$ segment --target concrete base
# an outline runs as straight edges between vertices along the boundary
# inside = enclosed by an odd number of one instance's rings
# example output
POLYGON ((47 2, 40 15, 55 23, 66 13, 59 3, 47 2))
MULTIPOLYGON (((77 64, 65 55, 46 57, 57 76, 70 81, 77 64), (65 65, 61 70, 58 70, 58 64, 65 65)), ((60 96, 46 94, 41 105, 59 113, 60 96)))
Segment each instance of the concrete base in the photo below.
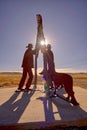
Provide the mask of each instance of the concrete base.
MULTIPOLYGON (((58 97, 56 98, 52 98, 44 97, 43 93, 42 92, 43 86, 41 85, 37 85, 37 87, 36 91, 24 92, 15 92, 16 88, 0 88, 0 126, 13 126, 21 124, 29 128, 37 128, 51 126, 57 125, 66 126, 73 126, 71 125, 78 126, 87 126, 87 90, 79 87, 74 87, 75 96, 80 105, 78 106, 74 106, 58 97)), ((63 96, 66 96, 66 91, 65 93, 64 87, 57 92, 57 93, 63 96)), ((33 88, 33 87, 34 86, 30 87, 33 88)))

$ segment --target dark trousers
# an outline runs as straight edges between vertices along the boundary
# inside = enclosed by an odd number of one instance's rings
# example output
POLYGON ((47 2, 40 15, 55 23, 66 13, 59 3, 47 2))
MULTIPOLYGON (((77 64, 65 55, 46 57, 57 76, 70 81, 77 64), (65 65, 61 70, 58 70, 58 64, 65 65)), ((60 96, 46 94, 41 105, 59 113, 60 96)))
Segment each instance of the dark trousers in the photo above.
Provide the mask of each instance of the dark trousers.
POLYGON ((22 77, 20 81, 18 89, 22 89, 24 84, 27 77, 27 73, 29 77, 27 83, 26 84, 26 88, 27 90, 30 86, 32 82, 33 78, 33 73, 31 68, 23 68, 23 72, 22 77))

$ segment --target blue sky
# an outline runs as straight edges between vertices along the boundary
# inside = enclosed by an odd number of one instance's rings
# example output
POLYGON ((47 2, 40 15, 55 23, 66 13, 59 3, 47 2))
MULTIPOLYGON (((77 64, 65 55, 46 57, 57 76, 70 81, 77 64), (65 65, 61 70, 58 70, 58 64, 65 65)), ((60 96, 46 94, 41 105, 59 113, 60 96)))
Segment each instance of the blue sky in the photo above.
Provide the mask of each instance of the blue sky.
MULTIPOLYGON (((54 52, 54 56, 56 69, 63 70, 72 71, 87 72, 87 0, 0 0, 0 71, 20 71, 21 69, 21 64, 23 56, 24 53, 26 49, 26 45, 30 42, 32 42, 34 47, 35 47, 37 29, 36 14, 41 14, 43 18, 43 24, 44 28, 43 29, 45 38, 48 40, 48 43, 51 43, 53 52, 54 52)), ((38 59, 38 68, 43 66, 42 60, 42 55, 40 52, 38 59)))

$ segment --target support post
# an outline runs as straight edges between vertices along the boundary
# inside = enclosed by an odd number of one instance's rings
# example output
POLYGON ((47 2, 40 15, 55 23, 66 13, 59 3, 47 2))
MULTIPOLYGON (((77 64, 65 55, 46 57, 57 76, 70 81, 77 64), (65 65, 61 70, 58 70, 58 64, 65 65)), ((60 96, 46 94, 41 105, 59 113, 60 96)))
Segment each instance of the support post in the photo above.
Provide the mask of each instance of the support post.
POLYGON ((36 14, 37 24, 37 32, 36 43, 35 47, 36 51, 35 60, 35 75, 34 84, 35 88, 37 84, 37 60, 39 52, 41 45, 41 41, 46 39, 44 37, 43 29, 42 16, 40 14, 36 14))

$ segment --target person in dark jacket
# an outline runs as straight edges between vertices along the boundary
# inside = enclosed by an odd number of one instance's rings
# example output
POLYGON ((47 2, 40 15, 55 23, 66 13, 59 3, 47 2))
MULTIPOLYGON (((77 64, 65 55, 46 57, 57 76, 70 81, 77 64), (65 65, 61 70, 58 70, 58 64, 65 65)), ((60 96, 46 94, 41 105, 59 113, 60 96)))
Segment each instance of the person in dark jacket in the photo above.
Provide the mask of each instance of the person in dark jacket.
MULTIPOLYGON (((54 59, 54 55, 52 50, 51 49, 51 45, 49 43, 46 48, 45 52, 47 56, 48 70, 50 74, 56 73, 55 72, 55 68, 54 59)), ((42 75, 44 71, 43 69, 39 74, 41 74, 42 75)))
POLYGON ((41 47, 41 51, 43 54, 43 71, 39 74, 43 74, 43 75, 48 78, 46 78, 48 85, 49 86, 52 88, 53 86, 52 80, 54 79, 55 71, 54 57, 54 55, 51 49, 51 45, 49 44, 48 43, 47 48, 45 45, 41 47))
POLYGON ((54 55, 52 50, 51 49, 51 45, 49 43, 47 46, 47 53, 48 65, 48 70, 51 75, 53 75, 55 72, 55 68, 54 59, 54 55))
POLYGON ((23 70, 22 77, 19 84, 18 91, 22 91, 23 90, 23 86, 27 77, 27 73, 29 77, 27 83, 26 82, 26 86, 25 90, 28 91, 29 91, 29 89, 31 85, 33 79, 33 75, 32 68, 34 67, 33 62, 33 54, 35 54, 35 50, 32 50, 33 46, 30 42, 26 48, 27 48, 27 49, 24 54, 23 60, 22 63, 23 70))

